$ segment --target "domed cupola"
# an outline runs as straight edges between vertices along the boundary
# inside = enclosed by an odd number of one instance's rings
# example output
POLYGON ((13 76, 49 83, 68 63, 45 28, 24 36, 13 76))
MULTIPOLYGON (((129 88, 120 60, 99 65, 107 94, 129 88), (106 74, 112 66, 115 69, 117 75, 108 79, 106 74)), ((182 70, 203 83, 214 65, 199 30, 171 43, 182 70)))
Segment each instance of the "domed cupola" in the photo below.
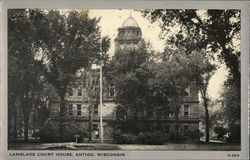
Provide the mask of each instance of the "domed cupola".
POLYGON ((142 40, 142 34, 141 29, 138 24, 136 20, 130 15, 122 24, 120 28, 118 28, 118 35, 116 39, 115 40, 116 47, 116 51, 121 50, 132 50, 136 49, 136 50, 140 48, 142 40))
POLYGON ((121 27, 121 28, 132 27, 139 27, 138 23, 137 22, 133 17, 129 16, 123 23, 121 27))

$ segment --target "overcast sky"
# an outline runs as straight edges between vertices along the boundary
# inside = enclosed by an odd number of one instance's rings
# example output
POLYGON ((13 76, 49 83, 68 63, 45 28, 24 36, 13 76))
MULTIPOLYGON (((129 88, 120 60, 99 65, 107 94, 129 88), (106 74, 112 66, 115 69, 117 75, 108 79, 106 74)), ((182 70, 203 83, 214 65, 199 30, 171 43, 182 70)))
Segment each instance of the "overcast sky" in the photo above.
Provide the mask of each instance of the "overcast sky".
MULTIPOLYGON (((89 17, 101 17, 100 26, 101 26, 102 36, 109 36, 111 39, 111 47, 108 54, 113 55, 114 53, 114 40, 118 33, 117 29, 121 26, 124 20, 131 15, 136 20, 142 31, 142 36, 145 40, 146 42, 150 41, 152 44, 152 49, 159 52, 163 51, 164 47, 164 40, 163 40, 159 38, 160 30, 159 26, 156 22, 156 24, 151 24, 148 20, 141 16, 139 12, 131 10, 89 10, 89 17)), ((211 78, 208 90, 209 94, 209 95, 212 99, 216 99, 219 97, 222 90, 222 87, 228 73, 226 68, 224 65, 220 65, 220 69, 218 69, 212 78, 211 78)))

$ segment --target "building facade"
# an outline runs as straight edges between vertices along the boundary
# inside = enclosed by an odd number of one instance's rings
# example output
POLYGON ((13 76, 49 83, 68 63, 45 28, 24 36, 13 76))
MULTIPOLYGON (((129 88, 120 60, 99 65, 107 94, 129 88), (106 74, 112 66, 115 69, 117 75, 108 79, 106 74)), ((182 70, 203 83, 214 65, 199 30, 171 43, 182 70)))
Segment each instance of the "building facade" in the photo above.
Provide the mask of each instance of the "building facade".
MULTIPOLYGON (((70 88, 66 98, 67 102, 67 113, 66 120, 74 120, 82 129, 89 130, 89 100, 88 87, 85 82, 78 80, 74 86, 73 84, 70 88)), ((199 130, 199 109, 198 90, 194 86, 190 86, 188 90, 188 95, 183 99, 183 103, 181 108, 178 122, 179 130, 180 135, 184 135, 187 130, 199 130)), ((120 51, 137 50, 145 46, 145 42, 142 37, 142 33, 141 29, 138 24, 134 18, 130 16, 124 21, 122 25, 118 30, 118 35, 115 41, 115 52, 120 51)), ((114 135, 114 130, 110 124, 109 126, 109 122, 116 121, 116 109, 119 104, 115 100, 115 89, 104 80, 103 97, 103 124, 104 140, 112 140, 114 135)), ((100 122, 100 106, 97 102, 93 107, 92 118, 92 139, 99 140, 100 122)), ((163 127, 166 134, 170 134, 174 132, 174 124, 175 120, 173 115, 170 114, 165 116, 158 119, 161 123, 163 127)), ((58 97, 51 97, 50 102, 50 116, 52 119, 59 116, 60 100, 58 97)), ((99 81, 99 70, 93 70, 90 76, 95 81, 97 86, 99 81)), ((153 117, 142 123, 149 123, 155 126, 155 121, 154 117, 153 117)))

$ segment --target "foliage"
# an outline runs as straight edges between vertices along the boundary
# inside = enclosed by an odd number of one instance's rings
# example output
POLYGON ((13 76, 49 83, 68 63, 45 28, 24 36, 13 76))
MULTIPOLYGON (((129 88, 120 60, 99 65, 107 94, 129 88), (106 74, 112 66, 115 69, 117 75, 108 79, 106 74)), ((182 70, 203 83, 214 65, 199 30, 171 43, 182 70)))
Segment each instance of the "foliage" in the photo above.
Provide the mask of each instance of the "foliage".
POLYGON ((115 136, 115 140, 120 144, 144 144, 157 145, 161 145, 168 140, 168 136, 160 132, 141 132, 137 135, 129 133, 121 133, 115 136))
POLYGON ((240 103, 241 95, 240 90, 238 90, 238 86, 235 85, 230 82, 232 80, 232 76, 230 75, 229 74, 228 81, 225 82, 223 90, 220 101, 222 105, 223 109, 223 114, 225 115, 225 119, 228 124, 229 132, 229 136, 232 141, 235 137, 236 139, 234 140, 239 140, 241 135, 240 134, 240 126, 241 108, 241 101, 240 103))
POLYGON ((166 142, 168 136, 167 135, 160 132, 140 132, 138 135, 138 143, 142 144, 146 144, 161 145, 165 143, 163 142, 166 142))
POLYGON ((240 53, 239 48, 237 43, 240 39, 240 10, 176 10, 156 9, 151 10, 141 10, 142 14, 146 17, 152 22, 160 22, 160 26, 162 30, 164 37, 168 37, 166 43, 170 45, 174 48, 180 46, 186 46, 187 50, 190 51, 196 50, 201 48, 211 50, 207 53, 214 54, 218 53, 218 58, 225 63, 233 77, 234 84, 240 85, 240 53), (175 32, 169 32, 173 27, 178 31, 175 32))
POLYGON ((9 118, 17 119, 18 115, 17 111, 20 106, 21 110, 22 108, 24 125, 25 141, 28 141, 29 120, 32 109, 36 109, 44 103, 44 98, 46 95, 43 85, 45 81, 41 73, 41 64, 35 60, 35 53, 39 50, 35 46, 36 40, 33 32, 34 28, 31 21, 35 20, 32 15, 33 11, 29 11, 22 9, 17 10, 8 10, 8 85, 8 99, 10 103, 9 107, 9 118))
POLYGON ((98 25, 99 20, 95 18, 91 19, 87 18, 83 13, 72 11, 65 15, 62 14, 58 11, 52 10, 47 11, 49 12, 36 12, 34 13, 37 18, 39 17, 39 21, 34 21, 33 25, 39 30, 35 33, 40 40, 38 44, 40 50, 37 54, 37 58, 42 64, 43 72, 49 83, 53 85, 56 88, 57 92, 61 99, 60 114, 61 118, 65 116, 66 109, 65 108, 65 102, 64 98, 67 91, 68 85, 75 75, 77 71, 83 68, 86 69, 90 68, 93 63, 98 63, 102 60, 106 59, 107 57, 105 54, 109 47, 109 40, 107 37, 103 38, 102 43, 102 53, 100 53, 100 46, 101 48, 100 39, 100 31, 98 25))
POLYGON ((240 142, 241 138, 241 128, 240 124, 231 124, 229 130, 230 128, 230 132, 229 136, 228 141, 233 142, 240 142))
POLYGON ((46 80, 55 87, 56 90, 61 99, 60 112, 61 121, 66 113, 65 100, 64 98, 66 94, 68 85, 75 75, 77 71, 83 68, 88 70, 94 62, 97 64, 101 61, 106 61, 108 57, 105 53, 106 53, 109 47, 110 41, 107 37, 103 38, 101 43, 100 29, 98 25, 99 19, 94 18, 92 19, 88 18, 81 12, 72 11, 65 14, 61 12, 53 10, 27 10, 9 10, 9 30, 8 34, 9 40, 9 66, 9 77, 11 86, 16 87, 17 88, 10 88, 10 95, 15 95, 17 91, 21 98, 26 96, 26 99, 22 100, 23 111, 25 115, 26 123, 26 129, 28 126, 28 118, 31 111, 32 105, 34 105, 34 97, 40 97, 37 87, 46 80), (32 99, 30 93, 35 92, 36 96, 32 94, 32 99), (100 48, 102 48, 102 53, 100 52, 100 48), (15 81, 19 79, 20 81, 15 81))
POLYGON ((223 138, 226 133, 228 132, 227 129, 219 126, 218 126, 214 128, 214 131, 217 135, 217 139, 223 138))
POLYGON ((132 134, 128 134, 124 133, 125 134, 121 134, 118 136, 119 135, 116 136, 117 140, 116 138, 117 143, 122 144, 136 144, 137 142, 137 136, 136 136, 132 134))
POLYGON ((59 140, 58 130, 59 130, 58 124, 50 119, 46 120, 43 126, 40 130, 40 140, 44 142, 58 142, 59 140))
MULTIPOLYGON (((227 118, 230 119, 231 115, 235 114, 237 115, 234 119, 240 119, 239 113, 240 109, 240 105, 238 103, 240 100, 240 54, 241 54, 239 46, 240 38, 240 27, 241 22, 240 19, 241 15, 240 10, 176 10, 155 9, 151 10, 141 10, 142 14, 146 17, 152 22, 160 22, 160 27, 161 27, 163 36, 166 37, 166 44, 171 48, 178 49, 184 46, 189 53, 192 51, 199 49, 204 49, 208 52, 205 54, 214 58, 217 56, 221 63, 223 61, 229 70, 229 76, 227 81, 228 85, 232 85, 234 89, 235 93, 233 98, 237 104, 231 107, 229 107, 226 113, 229 113, 227 118), (169 32, 173 27, 177 29, 173 32, 169 32)), ((209 97, 203 96, 204 104, 206 106, 206 99, 209 97)), ((206 86, 199 88, 204 93, 206 86)), ((207 109, 206 110, 206 117, 209 117, 207 109)), ((209 125, 208 118, 206 124, 209 125)), ((166 47, 166 51, 170 48, 166 47)), ((206 132, 209 133, 207 127, 206 132)), ((204 82, 203 85, 207 85, 204 82)))
POLYGON ((60 141, 67 142, 74 142, 75 140, 75 135, 79 135, 80 136, 79 138, 87 137, 87 131, 83 130, 74 122, 70 122, 64 123, 64 131, 62 139, 60 136, 61 136, 59 132, 59 123, 54 121, 49 118, 49 119, 46 120, 43 126, 40 130, 39 136, 40 134, 40 140, 44 142, 62 142, 60 141))
POLYGON ((88 134, 87 131, 82 130, 75 122, 66 122, 65 124, 64 122, 64 126, 63 139, 61 139, 65 142, 70 142, 75 141, 75 137, 73 136, 78 135, 81 136, 78 138, 87 137, 88 134))
POLYGON ((225 84, 224 86, 224 90, 221 96, 221 101, 224 111, 224 115, 225 113, 227 120, 230 122, 228 123, 233 123, 239 121, 240 121, 240 93, 237 89, 237 86, 228 84, 225 84))
POLYGON ((146 63, 149 59, 149 53, 144 49, 138 50, 140 51, 117 52, 111 61, 105 69, 105 74, 107 78, 115 87, 117 93, 116 96, 117 99, 120 103, 123 108, 130 112, 130 118, 137 119, 139 111, 142 111, 145 106, 147 106, 146 100, 147 98, 147 78, 150 74, 146 65, 146 63))
POLYGON ((185 134, 188 138, 188 139, 195 140, 199 140, 201 138, 202 134, 199 130, 199 129, 194 130, 190 130, 190 129, 186 131, 185 134))

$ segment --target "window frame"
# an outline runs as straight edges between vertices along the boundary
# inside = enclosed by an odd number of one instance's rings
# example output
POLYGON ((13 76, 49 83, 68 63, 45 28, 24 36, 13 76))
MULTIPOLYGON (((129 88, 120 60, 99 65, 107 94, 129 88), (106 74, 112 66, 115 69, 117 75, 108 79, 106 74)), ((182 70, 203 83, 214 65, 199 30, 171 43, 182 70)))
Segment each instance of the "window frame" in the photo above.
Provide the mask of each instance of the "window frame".
POLYGON ((188 133, 185 133, 189 130, 190 126, 188 125, 184 125, 183 128, 183 134, 186 135, 188 133), (187 128, 186 129, 186 127, 187 127, 187 128))
POLYGON ((68 92, 70 98, 71 97, 75 94, 73 94, 73 89, 71 87, 68 92))
POLYGON ((93 114, 94 116, 98 116, 99 114, 99 105, 97 104, 95 104, 93 110, 93 114), (97 111, 97 113, 95 112, 97 111), (97 110, 96 109, 97 107, 97 110))
POLYGON ((73 116, 73 104, 69 104, 68 107, 68 116, 73 116))
POLYGON ((183 117, 190 117, 190 105, 184 105, 183 113, 183 117), (184 109, 187 108, 187 111, 184 109), (186 113, 187 113, 187 114, 186 115, 186 113))
POLYGON ((77 94, 78 97, 80 97, 84 94, 82 94, 82 89, 80 89, 82 88, 78 89, 77 94), (79 94, 80 92, 80 96, 79 94))
POLYGON ((82 114, 82 105, 81 104, 77 104, 77 116, 81 116, 82 114), (80 108, 80 109, 79 110, 79 108, 80 108), (79 113, 80 113, 80 114, 79 115, 79 113))

